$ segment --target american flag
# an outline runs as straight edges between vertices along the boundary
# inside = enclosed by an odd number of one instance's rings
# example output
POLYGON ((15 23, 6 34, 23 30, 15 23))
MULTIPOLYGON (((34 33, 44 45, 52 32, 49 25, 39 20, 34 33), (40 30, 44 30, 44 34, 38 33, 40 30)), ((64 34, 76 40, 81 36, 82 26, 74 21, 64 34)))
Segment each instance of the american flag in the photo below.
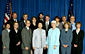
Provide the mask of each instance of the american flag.
POLYGON ((69 22, 70 18, 73 14, 73 0, 70 0, 70 5, 68 15, 68 20, 69 22))
POLYGON ((3 28, 5 28, 5 23, 9 22, 7 21, 11 19, 12 11, 11 4, 11 0, 7 0, 7 4, 5 12, 5 16, 4 21, 3 28))

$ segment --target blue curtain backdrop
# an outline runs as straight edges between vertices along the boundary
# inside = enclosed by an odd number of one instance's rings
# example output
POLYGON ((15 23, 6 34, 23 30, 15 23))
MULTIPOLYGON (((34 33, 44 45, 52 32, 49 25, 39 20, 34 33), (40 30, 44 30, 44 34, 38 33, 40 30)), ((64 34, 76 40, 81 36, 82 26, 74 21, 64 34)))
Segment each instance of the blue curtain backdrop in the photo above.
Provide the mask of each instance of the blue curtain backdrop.
MULTIPOLYGON (((46 14, 50 15, 50 21, 54 19, 55 16, 59 16, 60 18, 65 15, 68 16, 68 12, 70 3, 70 0, 11 0, 12 6, 12 12, 17 12, 18 16, 17 19, 20 21, 24 13, 26 13, 30 16, 28 16, 29 21, 33 15, 34 16, 38 17, 38 14, 41 12, 45 13, 44 14, 44 15, 48 15, 46 14)), ((1 33, 3 23, 4 15, 6 6, 7 0, 0 0, 0 35, 1 33)))
MULTIPOLYGON (((26 13, 30 16, 28 16, 29 21, 33 15, 34 16, 38 17, 38 15, 41 11, 42 13, 43 11, 44 15, 50 15, 50 21, 54 19, 55 16, 59 16, 60 18, 65 15, 66 16, 68 17, 68 13, 70 5, 70 0, 11 0, 12 6, 12 12, 17 12, 18 16, 17 19, 20 21, 24 13, 26 13)), ((82 28, 85 32, 85 20, 84 22, 85 18, 85 0, 73 0, 73 15, 75 16, 76 20, 76 22, 79 21, 83 24, 82 25, 81 30, 82 28)), ((0 35, 1 35, 3 23, 5 11, 7 2, 7 0, 0 0, 0 35)), ((85 54, 85 46, 84 47, 84 49, 83 54, 85 54)), ((84 37, 84 41, 85 42, 85 39, 84 37)), ((84 45, 85 45, 85 43, 84 43, 84 45)))

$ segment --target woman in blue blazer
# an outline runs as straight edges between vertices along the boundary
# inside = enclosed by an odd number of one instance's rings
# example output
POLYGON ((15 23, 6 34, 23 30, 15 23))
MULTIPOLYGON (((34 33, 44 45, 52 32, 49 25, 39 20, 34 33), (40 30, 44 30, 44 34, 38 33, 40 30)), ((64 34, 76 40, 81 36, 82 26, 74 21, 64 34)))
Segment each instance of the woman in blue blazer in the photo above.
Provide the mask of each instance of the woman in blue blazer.
POLYGON ((65 22, 64 25, 65 29, 61 30, 61 54, 71 54, 71 48, 72 36, 72 32, 69 28, 71 27, 69 22, 65 22))

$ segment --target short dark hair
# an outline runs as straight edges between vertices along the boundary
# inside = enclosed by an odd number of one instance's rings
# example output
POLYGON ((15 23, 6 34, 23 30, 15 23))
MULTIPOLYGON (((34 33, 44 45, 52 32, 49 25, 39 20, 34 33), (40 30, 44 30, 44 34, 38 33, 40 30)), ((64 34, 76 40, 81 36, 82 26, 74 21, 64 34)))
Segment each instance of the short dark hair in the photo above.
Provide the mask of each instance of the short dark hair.
POLYGON ((6 27, 8 23, 9 25, 11 24, 7 22, 6 24, 5 22, 5 27, 6 27))
POLYGON ((38 24, 41 23, 43 26, 43 22, 41 21, 39 21, 38 24))
POLYGON ((39 12, 39 16, 41 14, 44 15, 42 12, 40 13, 39 12))
POLYGON ((16 23, 20 24, 18 22, 14 22, 13 26, 15 23, 16 23))
POLYGON ((58 19, 60 19, 59 16, 55 16, 55 20, 58 19))
POLYGON ((28 18, 28 14, 24 13, 26 14, 22 14, 24 15, 22 16, 27 15, 28 18))
POLYGON ((18 14, 15 12, 13 12, 12 15, 14 14, 18 14))

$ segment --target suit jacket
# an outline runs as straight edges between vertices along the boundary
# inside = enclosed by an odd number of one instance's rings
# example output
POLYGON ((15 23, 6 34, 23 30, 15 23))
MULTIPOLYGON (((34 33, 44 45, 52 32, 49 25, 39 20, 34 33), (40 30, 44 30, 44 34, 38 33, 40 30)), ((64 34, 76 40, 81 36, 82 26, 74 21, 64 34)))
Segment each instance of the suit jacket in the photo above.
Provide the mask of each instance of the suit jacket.
POLYGON ((45 30, 42 29, 41 32, 42 32, 42 34, 40 34, 40 32, 39 29, 34 30, 33 34, 32 43, 34 48, 35 47, 35 48, 40 48, 40 47, 42 48, 46 46, 46 33, 45 30), (41 36, 41 35, 43 35, 41 36))
POLYGON ((14 29, 10 31, 10 50, 11 54, 16 54, 21 53, 21 44, 18 46, 15 45, 20 41, 21 43, 21 33, 19 29, 17 33, 16 33, 14 29))
MULTIPOLYGON (((46 37, 48 35, 48 31, 51 27, 51 23, 49 21, 48 30, 46 32, 46 37)), ((44 25, 43 27, 46 31, 46 22, 44 22, 44 25)))
MULTIPOLYGON (((10 27, 11 25, 10 29, 13 30, 13 25, 15 21, 12 19, 7 22, 10 23, 10 27)), ((17 22, 19 22, 18 19, 17 22)))
POLYGON ((61 46, 65 45, 69 45, 67 46, 71 47, 71 43, 73 38, 72 32, 73 31, 69 29, 66 34, 65 29, 62 29, 61 32, 61 39, 60 37, 61 42, 61 46))
POLYGON ((83 44, 84 32, 85 31, 81 30, 80 31, 77 35, 76 30, 74 30, 73 33, 73 43, 72 41, 73 45, 76 44, 79 46, 77 48, 73 47, 73 49, 78 50, 83 50, 83 44))
POLYGON ((31 48, 31 44, 32 36, 32 32, 30 28, 28 31, 26 27, 25 26, 22 30, 21 34, 22 40, 22 49, 25 49, 25 47, 31 48))
POLYGON ((10 46, 12 46, 16 47, 16 44, 20 41, 21 43, 21 33, 19 29, 17 33, 16 33, 14 29, 10 31, 10 46))
POLYGON ((20 21, 22 22, 19 22, 19 30, 22 30, 25 26, 25 25, 24 21, 20 21))
POLYGON ((10 38, 9 39, 9 34, 7 30, 8 29, 6 29, 2 31, 2 38, 3 46, 6 46, 6 48, 9 48, 10 38))
POLYGON ((61 30, 63 29, 63 24, 61 23, 57 26, 55 26, 61 30))

